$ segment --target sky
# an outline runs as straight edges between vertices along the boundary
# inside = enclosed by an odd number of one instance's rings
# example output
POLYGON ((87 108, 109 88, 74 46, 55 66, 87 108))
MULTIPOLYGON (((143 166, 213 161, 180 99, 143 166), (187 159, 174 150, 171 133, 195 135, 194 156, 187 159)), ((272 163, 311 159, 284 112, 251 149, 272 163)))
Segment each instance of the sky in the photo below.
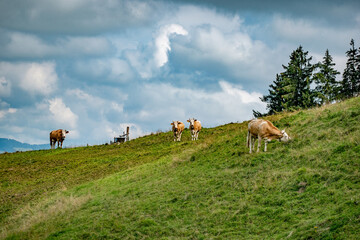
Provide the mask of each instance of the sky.
POLYGON ((275 80, 276 74, 283 71, 282 65, 288 65, 290 53, 301 45, 313 58, 312 64, 321 61, 327 48, 336 64, 335 68, 342 73, 346 65, 346 52, 350 47, 350 40, 355 39, 355 46, 360 47, 360 1, 354 0, 328 1, 324 0, 282 1, 179 0, 167 1, 145 0, 0 0, 0 138, 9 138, 32 144, 49 143, 49 131, 57 129, 69 130, 64 146, 76 146, 102 144, 123 133, 129 125, 131 139, 151 133, 170 130, 172 120, 185 121, 191 117, 199 119, 204 127, 213 127, 231 122, 241 122, 252 118, 252 109, 266 113, 266 105, 258 98, 268 93, 269 85, 275 80))

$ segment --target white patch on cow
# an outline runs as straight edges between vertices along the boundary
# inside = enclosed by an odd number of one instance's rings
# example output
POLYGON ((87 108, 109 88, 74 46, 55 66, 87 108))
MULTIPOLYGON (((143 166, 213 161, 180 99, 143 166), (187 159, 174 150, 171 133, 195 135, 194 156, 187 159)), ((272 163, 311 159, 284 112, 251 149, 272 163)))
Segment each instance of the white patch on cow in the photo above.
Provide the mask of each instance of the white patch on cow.
POLYGON ((279 140, 285 142, 286 142, 290 140, 290 138, 286 132, 284 131, 286 130, 282 130, 281 132, 283 135, 283 137, 279 140))

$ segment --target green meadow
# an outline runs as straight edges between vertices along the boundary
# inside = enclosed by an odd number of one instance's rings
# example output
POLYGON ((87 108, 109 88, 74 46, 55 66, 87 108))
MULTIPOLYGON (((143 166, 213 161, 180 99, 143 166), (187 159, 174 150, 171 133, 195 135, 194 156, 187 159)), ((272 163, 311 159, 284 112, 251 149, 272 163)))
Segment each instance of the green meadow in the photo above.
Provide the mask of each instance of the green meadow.
POLYGON ((153 134, 118 145, 108 145, 0 154, 0 239, 360 239, 360 97, 339 103, 312 109, 278 114, 267 118, 280 129, 284 129, 293 138, 289 143, 273 142, 269 143, 267 152, 254 153, 250 155, 246 146, 247 122, 228 124, 213 128, 205 128, 200 132, 198 141, 191 141, 189 130, 185 130, 181 142, 174 142, 171 132, 153 134))

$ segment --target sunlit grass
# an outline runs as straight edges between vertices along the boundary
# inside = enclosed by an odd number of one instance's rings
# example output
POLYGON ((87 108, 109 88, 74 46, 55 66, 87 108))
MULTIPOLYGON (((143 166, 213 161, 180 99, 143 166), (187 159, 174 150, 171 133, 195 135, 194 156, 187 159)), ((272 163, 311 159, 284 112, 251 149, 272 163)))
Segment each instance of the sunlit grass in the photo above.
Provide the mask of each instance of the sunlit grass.
POLYGON ((0 155, 2 203, 1 228, 3 238, 20 239, 231 239, 357 239, 360 229, 360 124, 360 97, 342 103, 309 110, 282 114, 269 117, 280 129, 285 128, 293 140, 287 144, 276 142, 269 143, 268 152, 249 154, 245 145, 247 123, 234 123, 202 131, 197 142, 190 141, 190 133, 185 131, 182 142, 173 142, 171 132, 144 137, 119 146, 104 146, 0 155))

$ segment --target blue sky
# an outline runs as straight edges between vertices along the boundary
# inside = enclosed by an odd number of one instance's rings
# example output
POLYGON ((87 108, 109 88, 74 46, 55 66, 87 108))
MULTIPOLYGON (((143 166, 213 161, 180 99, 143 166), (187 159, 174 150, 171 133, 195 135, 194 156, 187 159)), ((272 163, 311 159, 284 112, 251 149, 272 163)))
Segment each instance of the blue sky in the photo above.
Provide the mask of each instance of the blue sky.
POLYGON ((64 144, 70 146, 106 143, 130 126, 131 139, 153 132, 169 130, 171 121, 176 120, 185 121, 192 116, 201 120, 205 127, 211 127, 230 122, 244 121, 252 118, 252 109, 265 112, 265 105, 258 98, 267 93, 268 87, 289 60, 289 55, 301 44, 313 59, 313 63, 320 61, 328 48, 336 64, 335 68, 342 72, 346 64, 345 53, 352 37, 358 47, 360 40, 360 1, 219 1, 211 0, 189 1, 67 0, 58 1, 39 0, 0 0, 0 137, 10 138, 29 143, 48 143, 49 131, 60 128, 71 131, 64 144))

